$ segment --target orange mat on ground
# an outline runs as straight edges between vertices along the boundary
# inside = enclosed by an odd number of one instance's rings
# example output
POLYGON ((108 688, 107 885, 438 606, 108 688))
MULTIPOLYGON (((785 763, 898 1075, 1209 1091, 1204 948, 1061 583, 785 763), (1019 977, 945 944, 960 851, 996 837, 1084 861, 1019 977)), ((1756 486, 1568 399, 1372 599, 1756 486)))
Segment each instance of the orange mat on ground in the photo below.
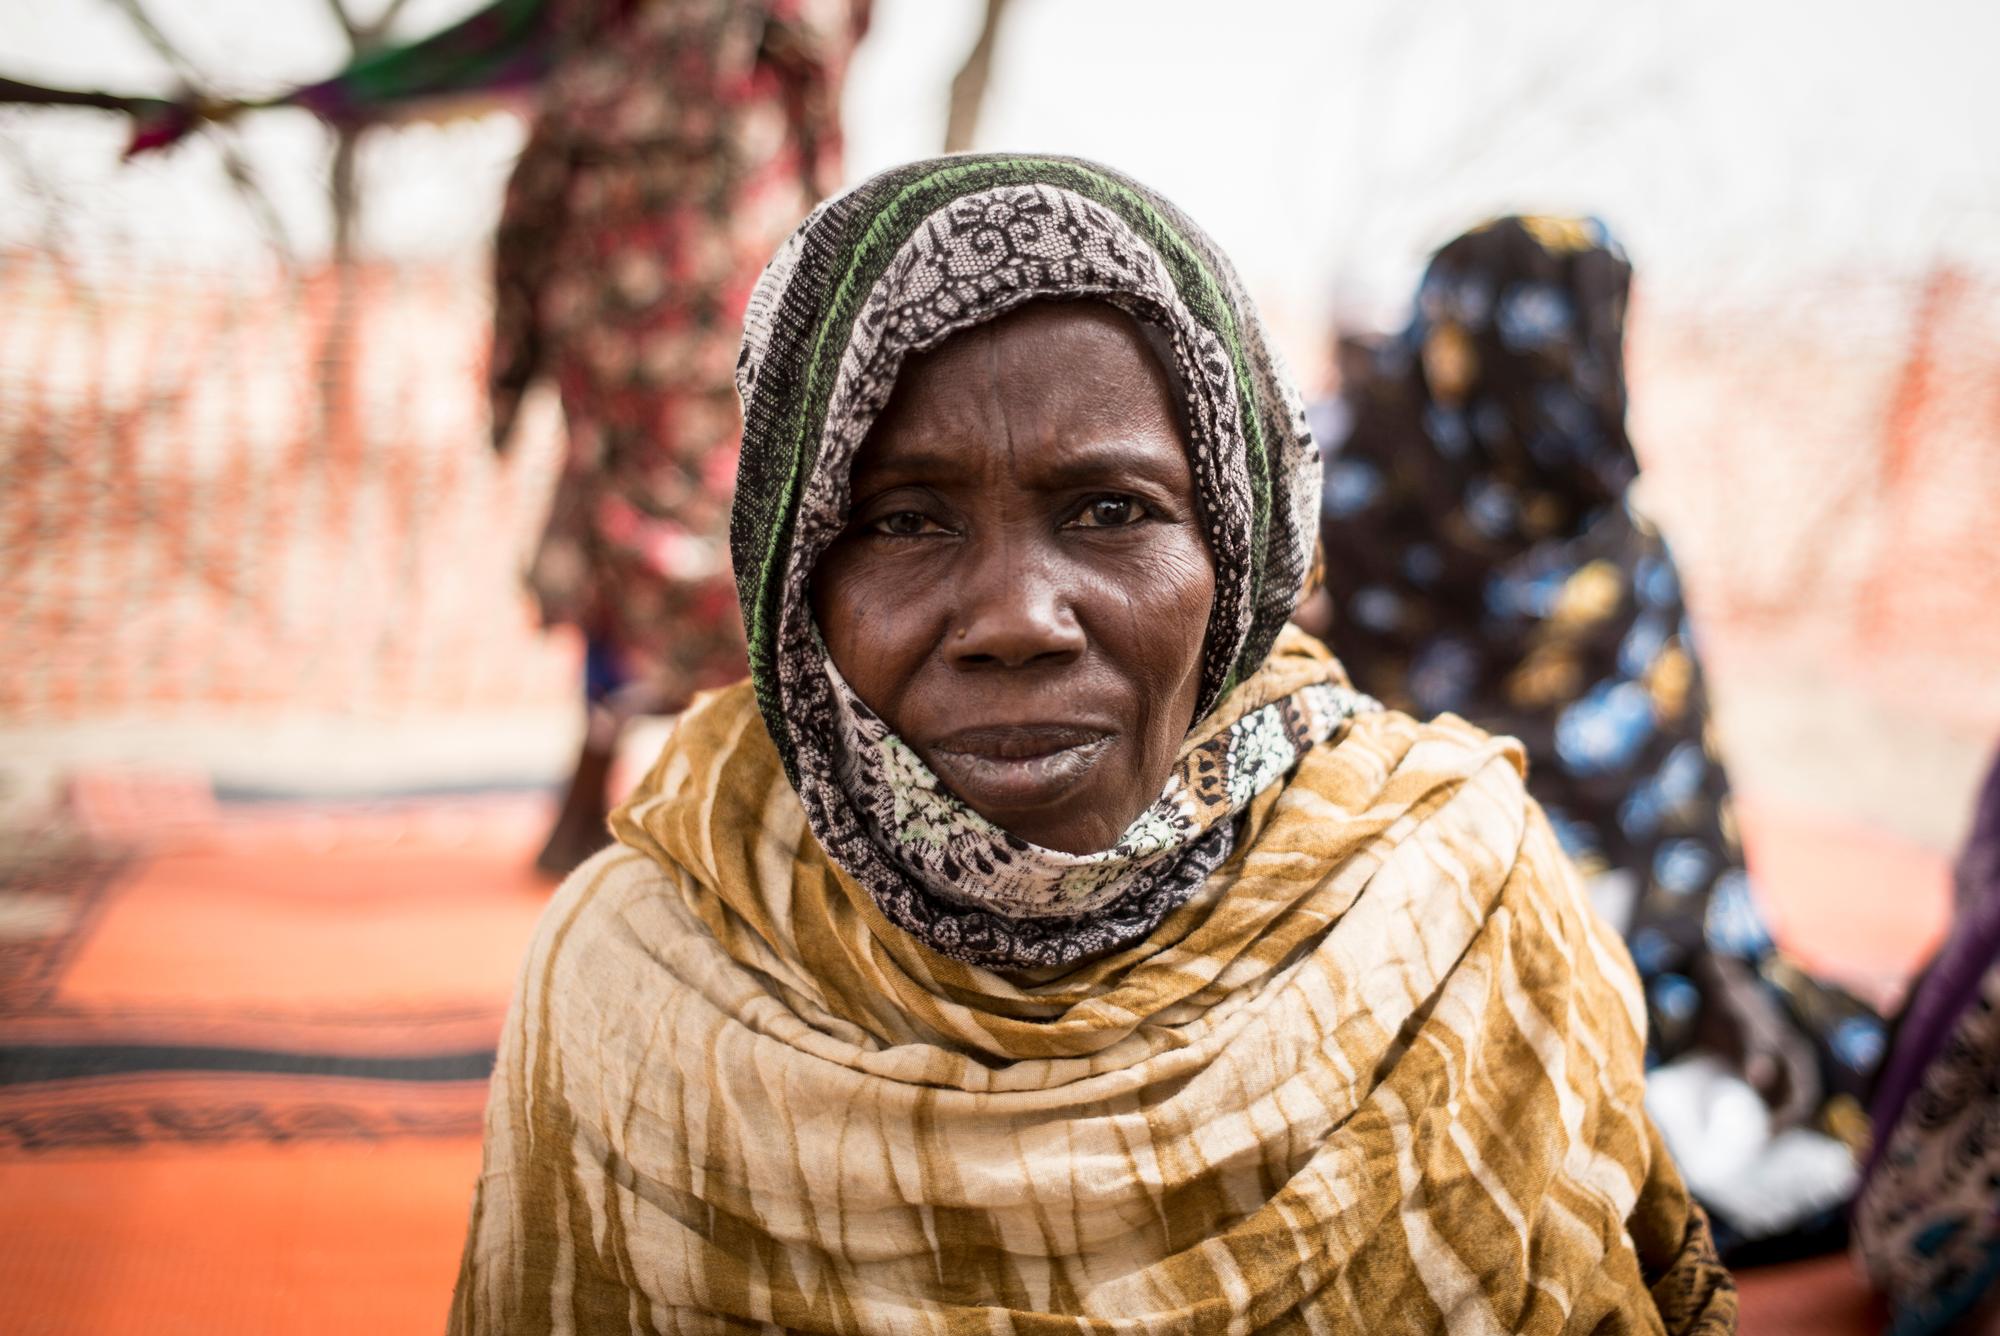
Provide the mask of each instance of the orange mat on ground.
POLYGON ((360 1139, 151 1146, 138 1153, 8 1159, 0 1167, 0 1329, 13 1333, 149 1333, 155 1336, 220 1336, 231 1333, 306 1333, 348 1336, 442 1331, 479 1152, 477 1136, 463 1133, 446 1138, 360 1139))
MULTIPOLYGON (((317 811, 240 809, 146 859, 60 851, 0 867, 0 1332, 21 1333, 303 1334, 437 1332, 443 1324, 476 1167, 486 1069, 519 958, 549 890, 526 870, 547 810, 533 799, 501 797, 317 811)), ((1902 978, 1937 931, 1946 893, 1943 860, 1879 837, 1748 804, 1745 827, 1780 930, 1820 964, 1877 981, 1902 978)), ((1881 1316, 1845 1257, 1744 1274, 1745 1336, 1856 1336, 1881 1329, 1881 1316)))
POLYGON ((379 808, 342 814, 267 812, 232 818, 165 853, 123 860, 65 850, 13 864, 0 879, 0 1332, 67 1333, 429 1333, 441 1329, 477 1164, 479 1123, 493 1047, 520 956, 549 889, 526 871, 543 803, 509 798, 434 805, 423 814, 379 808))

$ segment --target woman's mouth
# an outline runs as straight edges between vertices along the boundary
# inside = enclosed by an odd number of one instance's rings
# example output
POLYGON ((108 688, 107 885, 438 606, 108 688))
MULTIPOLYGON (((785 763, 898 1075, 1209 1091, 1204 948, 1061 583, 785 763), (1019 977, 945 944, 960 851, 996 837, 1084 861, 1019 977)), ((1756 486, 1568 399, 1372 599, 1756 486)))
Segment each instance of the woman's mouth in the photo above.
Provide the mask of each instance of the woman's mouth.
POLYGON ((1039 810, 1070 795, 1111 748, 1116 736, 1102 729, 1066 724, 1033 724, 965 728, 932 743, 927 761, 954 793, 982 814, 993 820, 997 814, 1039 810))

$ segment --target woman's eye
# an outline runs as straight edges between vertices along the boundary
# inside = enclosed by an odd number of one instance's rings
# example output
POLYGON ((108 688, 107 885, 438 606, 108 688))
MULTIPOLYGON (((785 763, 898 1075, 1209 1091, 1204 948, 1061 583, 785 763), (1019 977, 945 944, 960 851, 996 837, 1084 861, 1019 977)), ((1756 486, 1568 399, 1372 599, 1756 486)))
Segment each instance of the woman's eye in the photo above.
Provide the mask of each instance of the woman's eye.
POLYGON ((872 532, 889 536, 906 537, 920 536, 933 532, 942 532, 941 526, 924 514, 914 511, 899 511, 872 520, 868 526, 872 532))
POLYGON ((1101 528, 1120 527, 1134 523, 1144 517, 1145 512, 1140 502, 1130 497, 1103 497, 1090 502, 1083 509, 1075 522, 1081 527, 1097 527, 1101 528))

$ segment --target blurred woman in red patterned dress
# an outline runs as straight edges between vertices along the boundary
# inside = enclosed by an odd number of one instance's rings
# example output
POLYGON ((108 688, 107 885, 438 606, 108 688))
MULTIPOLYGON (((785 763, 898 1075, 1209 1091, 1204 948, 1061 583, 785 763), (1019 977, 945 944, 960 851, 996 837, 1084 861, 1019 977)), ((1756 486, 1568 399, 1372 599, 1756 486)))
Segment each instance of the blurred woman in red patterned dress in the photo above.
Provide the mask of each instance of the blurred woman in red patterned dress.
POLYGON ((546 624, 573 624, 585 635, 588 724, 576 771, 537 866, 560 875, 606 842, 607 781, 619 732, 633 715, 677 711, 694 691, 742 678, 747 666, 726 537, 741 426, 731 378, 745 303, 765 259, 840 175, 839 93, 847 58, 866 25, 868 0, 555 0, 550 18, 559 47, 530 136, 510 182, 496 245, 496 314, 490 385, 495 448, 505 450, 523 391, 544 374, 558 386, 570 438, 549 521, 527 574, 546 624))

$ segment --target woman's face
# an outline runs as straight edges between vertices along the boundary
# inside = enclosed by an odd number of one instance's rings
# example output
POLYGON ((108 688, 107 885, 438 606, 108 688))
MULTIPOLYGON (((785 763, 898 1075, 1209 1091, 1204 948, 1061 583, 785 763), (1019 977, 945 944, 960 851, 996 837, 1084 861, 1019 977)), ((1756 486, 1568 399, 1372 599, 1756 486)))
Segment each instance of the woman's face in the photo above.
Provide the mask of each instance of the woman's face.
POLYGON ((814 613, 838 670, 863 700, 976 812, 1024 840, 1074 854, 1108 849, 1159 792, 1193 718, 1214 587, 1214 568, 1197 518, 1193 480, 1167 377, 1128 318, 1106 305, 1037 304, 962 334, 904 367, 887 408, 856 457, 849 527, 818 563, 812 589, 814 613))

